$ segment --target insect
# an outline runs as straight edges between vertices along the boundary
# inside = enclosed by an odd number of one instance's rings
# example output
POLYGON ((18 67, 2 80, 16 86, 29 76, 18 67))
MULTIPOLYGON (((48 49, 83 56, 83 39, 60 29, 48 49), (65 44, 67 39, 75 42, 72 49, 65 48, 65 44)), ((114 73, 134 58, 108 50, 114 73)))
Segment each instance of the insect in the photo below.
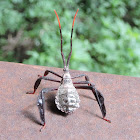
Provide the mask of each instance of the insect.
POLYGON ((94 95, 100 108, 103 117, 103 121, 104 120, 108 122, 112 122, 109 120, 105 119, 106 113, 106 109, 104 103, 104 98, 102 94, 96 89, 94 84, 91 83, 88 76, 84 74, 78 75, 72 78, 69 72, 69 62, 71 57, 72 51, 72 40, 73 30, 75 19, 79 9, 77 9, 73 20, 71 34, 71 48, 66 64, 65 58, 63 53, 62 42, 62 35, 60 21, 57 13, 54 9, 55 14, 56 14, 59 25, 61 40, 61 53, 63 61, 64 67, 63 72, 64 70, 64 74, 62 76, 52 71, 48 70, 45 71, 44 76, 40 76, 39 74, 39 78, 36 81, 34 85, 34 91, 28 94, 34 94, 40 84, 40 83, 42 79, 46 80, 60 83, 60 86, 57 88, 46 88, 42 89, 38 97, 37 104, 40 112, 40 116, 42 123, 44 129, 45 125, 45 109, 44 105, 45 103, 44 94, 49 92, 52 91, 57 90, 57 93, 55 99, 55 103, 58 109, 62 111, 62 112, 69 113, 67 114, 74 112, 79 106, 80 101, 79 96, 76 89, 90 89, 94 95), (73 79, 79 78, 81 77, 85 77, 85 81, 78 81, 73 83, 72 80, 73 79), (48 74, 50 73, 60 78, 60 80, 58 80, 48 77, 48 74), (78 84, 80 86, 77 86, 78 84), (75 84, 76 86, 74 86, 75 84))

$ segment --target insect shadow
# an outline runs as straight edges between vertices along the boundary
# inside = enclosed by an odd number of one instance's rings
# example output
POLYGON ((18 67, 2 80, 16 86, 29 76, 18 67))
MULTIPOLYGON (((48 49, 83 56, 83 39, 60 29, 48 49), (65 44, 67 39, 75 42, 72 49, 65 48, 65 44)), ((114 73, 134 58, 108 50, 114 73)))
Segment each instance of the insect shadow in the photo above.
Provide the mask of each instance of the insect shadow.
POLYGON ((52 92, 48 93, 48 94, 45 98, 47 99, 45 100, 46 104, 47 110, 54 114, 59 115, 66 117, 68 114, 65 113, 60 111, 60 110, 57 109, 55 102, 55 93, 53 92, 52 92))
MULTIPOLYGON (((59 115, 66 117, 68 115, 66 114, 65 113, 58 110, 55 103, 55 93, 50 92, 50 93, 47 94, 45 98, 47 99, 45 100, 46 106, 46 110, 47 110, 54 114, 59 115)), ((40 121, 38 119, 34 114, 34 113, 31 112, 31 108, 32 108, 37 105, 35 104, 31 105, 28 106, 28 107, 21 111, 21 112, 25 118, 27 118, 31 121, 37 124, 42 125, 40 121)))
MULTIPOLYGON (((45 99, 46 106, 46 110, 47 110, 54 114, 63 116, 64 117, 68 116, 69 115, 65 113, 60 111, 60 110, 57 109, 55 102, 55 94, 54 92, 50 92, 45 96, 46 100, 45 99)), ((22 112, 22 113, 24 116, 25 117, 29 119, 31 121, 39 125, 42 125, 40 121, 35 116, 31 111, 30 109, 36 105, 36 104, 32 105, 29 105, 26 109, 25 111, 25 108, 22 112)), ((80 95, 84 97, 84 98, 88 98, 92 100, 96 101, 96 100, 90 97, 85 95, 80 95)), ((95 116, 100 118, 101 117, 97 116, 94 114, 95 116)))
POLYGON ((29 105, 26 109, 22 110, 22 112, 23 116, 27 118, 31 121, 37 124, 42 125, 40 121, 35 117, 34 113, 31 112, 30 108, 34 107, 35 105, 36 104, 32 105, 29 105))

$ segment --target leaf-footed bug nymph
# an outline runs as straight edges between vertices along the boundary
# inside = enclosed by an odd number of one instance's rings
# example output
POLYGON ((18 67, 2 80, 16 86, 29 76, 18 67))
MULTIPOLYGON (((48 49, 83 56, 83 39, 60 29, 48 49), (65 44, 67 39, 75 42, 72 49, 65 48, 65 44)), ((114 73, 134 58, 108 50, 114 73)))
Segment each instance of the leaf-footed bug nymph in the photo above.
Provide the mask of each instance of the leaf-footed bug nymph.
POLYGON ((55 99, 55 103, 58 109, 66 113, 71 113, 75 111, 79 106, 80 101, 79 96, 76 89, 87 89, 91 90, 95 97, 102 113, 103 119, 104 120, 108 122, 112 122, 109 120, 105 119, 106 113, 106 111, 104 103, 104 98, 102 94, 96 89, 94 84, 93 84, 89 81, 89 77, 87 75, 83 74, 73 77, 72 78, 69 72, 69 62, 71 57, 72 51, 72 41, 73 29, 76 16, 79 9, 77 9, 73 20, 71 34, 71 48, 66 64, 65 58, 63 53, 62 44, 62 35, 60 21, 56 11, 54 9, 55 14, 56 14, 59 25, 61 40, 61 53, 63 61, 64 67, 63 72, 64 70, 64 74, 62 76, 52 71, 48 70, 45 71, 44 76, 40 76, 39 74, 39 78, 36 81, 34 85, 34 91, 30 93, 31 92, 26 92, 29 94, 34 94, 40 84, 40 83, 42 79, 46 80, 60 83, 60 86, 57 88, 46 88, 42 89, 38 97, 38 99, 37 104, 39 109, 41 121, 42 121, 43 129, 45 126, 45 103, 44 94, 45 94, 52 91, 57 90, 57 93, 55 99), (80 78, 81 77, 85 77, 85 81, 82 81, 72 82, 72 79, 80 78), (60 78, 60 80, 58 80, 48 77, 48 74, 50 73, 60 78), (77 86, 78 85, 80 86, 77 86))

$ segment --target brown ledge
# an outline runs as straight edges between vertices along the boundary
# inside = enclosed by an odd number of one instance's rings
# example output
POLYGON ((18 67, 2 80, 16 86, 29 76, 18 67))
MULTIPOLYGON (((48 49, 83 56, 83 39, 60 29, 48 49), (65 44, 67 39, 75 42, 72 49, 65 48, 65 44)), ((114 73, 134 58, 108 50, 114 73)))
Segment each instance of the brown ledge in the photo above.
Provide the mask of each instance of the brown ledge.
MULTIPOLYGON (((81 99, 80 108, 70 115, 65 116, 59 111, 57 109, 54 103, 54 99, 56 92, 48 93, 46 96, 46 111, 45 115, 46 121, 46 128, 41 132, 39 132, 40 126, 41 128, 40 121, 39 112, 36 104, 39 91, 43 88, 48 87, 57 87, 60 85, 57 83, 46 81, 42 81, 40 86, 35 95, 27 95, 26 92, 33 90, 33 86, 38 74, 42 75, 46 69, 54 71, 62 75, 63 74, 63 70, 59 68, 44 67, 40 66, 35 66, 20 64, 5 62, 0 62, 0 105, 0 139, 3 140, 28 139, 37 140, 66 140, 76 140, 105 140, 116 139, 114 140, 140 139, 140 78, 138 78, 99 73, 71 70, 71 75, 76 75, 84 73, 88 75, 93 83, 95 84, 97 89, 104 95, 107 112, 106 118, 110 119, 113 123, 108 123, 100 118, 102 115, 99 108, 97 103, 91 91, 87 90, 78 90, 81 99)), ((50 74, 49 73, 49 77, 52 76, 53 78, 60 79, 50 74)), ((82 77, 81 80, 85 80, 82 77)))

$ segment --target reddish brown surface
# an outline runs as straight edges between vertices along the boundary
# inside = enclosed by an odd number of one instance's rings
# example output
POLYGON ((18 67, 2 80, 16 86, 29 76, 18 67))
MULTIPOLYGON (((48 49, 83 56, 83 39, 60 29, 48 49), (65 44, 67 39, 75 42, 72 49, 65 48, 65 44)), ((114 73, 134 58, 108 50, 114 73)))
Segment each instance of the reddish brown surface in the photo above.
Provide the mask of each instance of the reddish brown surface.
MULTIPOLYGON (((38 94, 41 89, 45 87, 57 87, 60 85, 57 83, 42 81, 40 86, 35 95, 27 95, 26 92, 33 90, 33 86, 38 74, 42 75, 46 69, 52 70, 56 72, 61 74, 63 73, 62 69, 46 67, 26 65, 13 63, 4 62, 0 62, 0 78, 1 82, 0 87, 0 139, 3 140, 27 139, 40 140, 74 140, 94 140, 129 140, 140 139, 140 78, 113 75, 89 72, 76 71, 72 70, 70 75, 75 75, 84 73, 88 75, 93 83, 95 83, 98 90, 100 90, 104 96, 107 113, 107 118, 113 122, 111 124, 106 122, 101 119, 101 113, 97 103, 91 91, 87 90, 78 90, 80 97, 81 101, 80 108, 70 115, 65 116, 64 114, 58 111, 54 103, 55 92, 49 93, 46 96, 46 111, 45 116, 47 125, 45 129, 41 132, 39 132, 40 127, 40 121, 39 112, 36 103, 38 94)), ((49 78, 51 75, 49 73, 49 78)), ((54 78, 56 76, 51 76, 54 78)))

